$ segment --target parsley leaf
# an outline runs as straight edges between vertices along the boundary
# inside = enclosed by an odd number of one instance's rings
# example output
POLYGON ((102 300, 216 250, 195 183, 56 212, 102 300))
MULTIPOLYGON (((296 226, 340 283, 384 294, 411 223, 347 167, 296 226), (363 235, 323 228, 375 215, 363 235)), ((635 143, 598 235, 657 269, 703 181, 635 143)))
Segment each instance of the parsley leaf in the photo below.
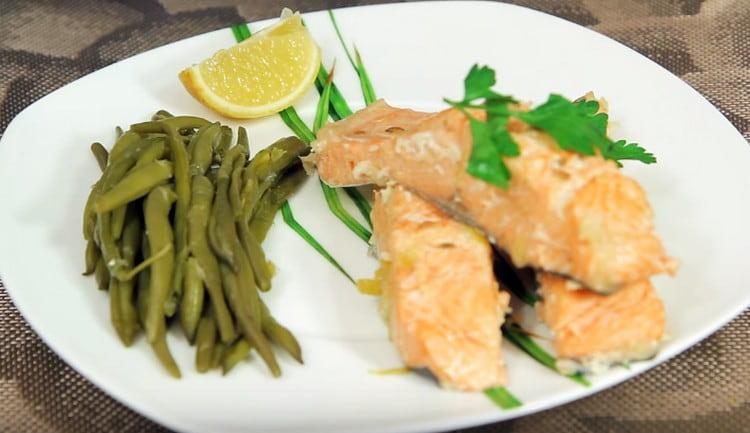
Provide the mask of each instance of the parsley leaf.
POLYGON ((624 140, 620 140, 610 144, 601 150, 602 156, 607 159, 614 160, 621 166, 619 160, 637 160, 647 164, 657 163, 656 157, 651 153, 647 151, 636 143, 628 143, 624 140))
POLYGON ((487 123, 490 129, 492 142, 496 150, 500 155, 507 156, 518 156, 520 152, 518 145, 507 130, 508 117, 496 117, 488 114, 489 119, 487 123))
POLYGON ((488 107, 498 107, 509 103, 516 102, 511 96, 499 94, 491 89, 496 83, 496 76, 494 70, 486 66, 481 66, 474 64, 464 80, 464 99, 460 101, 443 100, 451 105, 457 108, 461 107, 466 108, 479 108, 484 109, 488 107), (475 103, 480 100, 485 100, 484 103, 475 103))
POLYGON ((519 156, 519 147, 507 129, 509 118, 515 117, 533 127, 544 131, 554 138, 561 149, 592 156, 598 153, 605 159, 613 160, 619 165, 621 160, 637 160, 648 164, 656 162, 656 157, 637 144, 624 141, 613 142, 607 135, 608 114, 599 112, 599 103, 594 100, 571 101, 558 94, 551 94, 546 102, 529 111, 518 111, 509 104, 517 102, 512 96, 500 94, 491 89, 496 83, 496 73, 491 67, 474 64, 464 80, 464 98, 460 101, 444 100, 449 104, 465 113, 469 119, 472 134, 473 146, 466 170, 476 177, 503 188, 507 188, 511 174, 502 158, 519 156), (488 120, 482 121, 473 116, 469 110, 484 110, 488 120))
POLYGON ((598 113, 599 109, 599 102, 595 100, 582 100, 573 103, 579 106, 582 112, 591 117, 591 125, 597 129, 600 134, 606 136, 607 133, 608 117, 607 113, 598 113))
MULTIPOLYGON (((503 188, 507 188, 510 177, 510 172, 499 154, 497 141, 493 136, 494 131, 489 123, 480 121, 469 115, 469 120, 472 133, 473 145, 466 171, 470 174, 476 177, 503 188)), ((510 136, 505 130, 505 134, 510 136)))
POLYGON ((544 130, 553 137, 561 148, 587 155, 593 155, 597 149, 603 158, 615 161, 621 167, 620 160, 637 160, 648 164, 656 162, 656 157, 635 143, 628 143, 623 140, 614 143, 607 135, 608 116, 604 113, 598 113, 599 105, 597 101, 586 101, 572 102, 559 95, 553 94, 545 103, 528 112, 516 113, 517 117, 534 127, 544 130))
POLYGON ((494 70, 486 66, 479 66, 475 63, 472 67, 464 80, 464 102, 471 101, 476 99, 485 98, 492 95, 491 89, 496 83, 496 76, 494 70))
POLYGON ((464 80, 464 98, 460 101, 444 100, 449 104, 465 113, 469 119, 472 133, 473 146, 466 171, 476 177, 506 189, 510 178, 510 172, 501 157, 507 156, 518 156, 519 148, 507 130, 507 123, 510 113, 508 104, 516 101, 512 97, 497 93, 491 89, 496 83, 495 71, 488 67, 474 64, 464 80), (465 110, 468 109, 484 109, 487 114, 487 121, 480 121, 465 110))
POLYGON ((595 155, 594 145, 606 144, 607 139, 601 132, 601 121, 593 120, 596 116, 591 115, 598 109, 598 103, 592 114, 593 105, 585 103, 576 104, 557 94, 552 94, 545 103, 530 111, 517 113, 517 117, 531 126, 545 131, 553 137, 562 149, 573 151, 586 155, 595 155))

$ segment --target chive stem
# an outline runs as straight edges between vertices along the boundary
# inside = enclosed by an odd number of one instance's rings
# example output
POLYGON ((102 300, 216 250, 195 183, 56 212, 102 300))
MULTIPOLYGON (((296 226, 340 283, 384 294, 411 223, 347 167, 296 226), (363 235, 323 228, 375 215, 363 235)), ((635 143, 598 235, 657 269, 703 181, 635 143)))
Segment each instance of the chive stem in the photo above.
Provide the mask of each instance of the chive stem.
POLYGON ((374 88, 370 80, 359 51, 355 48, 356 69, 359 79, 361 88, 366 105, 369 105, 376 101, 377 99, 374 88))
MULTIPOLYGON (((320 185, 330 211, 356 235, 368 244, 372 233, 360 224, 344 207, 336 190, 326 184, 321 180, 320 185)), ((334 72, 335 64, 331 70, 321 91, 311 135, 313 136, 326 124, 328 120, 330 101, 332 94, 334 72)), ((360 211, 362 212, 361 204, 355 203, 360 211)), ((325 68, 321 65, 319 72, 325 68)))
MULTIPOLYGON (((556 365, 556 358, 543 349, 516 324, 506 324, 502 325, 502 331, 505 338, 506 338, 541 364, 554 371, 560 373, 556 365)), ((592 385, 582 373, 579 372, 565 376, 584 386, 588 387, 592 385)))
POLYGON ((354 48, 354 56, 353 57, 343 37, 334 14, 329 8, 328 13, 338 39, 353 69, 354 69, 358 76, 362 92, 366 105, 369 105, 377 100, 377 97, 370 79, 360 54, 355 45, 354 48))
POLYGON ((313 125, 313 134, 317 135, 318 131, 326 124, 329 112, 330 99, 335 68, 335 64, 334 64, 321 92, 316 111, 316 113, 313 125))
POLYGON ((372 234, 370 231, 365 228, 349 214, 343 206, 338 196, 336 189, 327 185, 320 179, 321 190, 322 189, 329 208, 334 215, 341 221, 356 235, 368 244, 372 234))
POLYGON ((312 247, 332 265, 337 269, 350 281, 356 285, 355 281, 344 269, 327 251, 294 217, 291 207, 287 201, 285 201, 281 208, 283 220, 289 226, 312 247))
POLYGON ((343 39, 342 35, 333 11, 329 9, 328 14, 338 38, 352 67, 353 67, 356 71, 357 67, 351 54, 346 44, 343 39))
POLYGON ((245 39, 242 34, 240 25, 236 25, 231 27, 232 32, 236 40, 239 42, 245 39))
POLYGON ((279 114, 284 123, 302 140, 309 144, 315 139, 315 135, 301 119, 293 106, 288 108, 281 111, 279 114))
MULTIPOLYGON (((331 105, 329 111, 330 116, 336 121, 343 119, 353 114, 353 112, 340 91, 334 82, 332 82, 331 89, 330 103, 331 105)), ((321 93, 328 79, 328 74, 324 66, 321 64, 315 83, 319 93, 321 93)))
POLYGON ((501 408, 505 409, 509 409, 516 408, 522 406, 522 402, 519 400, 504 387, 495 387, 493 388, 489 388, 484 390, 484 394, 492 401, 501 408))
POLYGON ((369 202, 356 187, 343 187, 344 191, 350 198, 354 203, 363 217, 366 221, 371 230, 372 229, 371 212, 372 208, 369 202))

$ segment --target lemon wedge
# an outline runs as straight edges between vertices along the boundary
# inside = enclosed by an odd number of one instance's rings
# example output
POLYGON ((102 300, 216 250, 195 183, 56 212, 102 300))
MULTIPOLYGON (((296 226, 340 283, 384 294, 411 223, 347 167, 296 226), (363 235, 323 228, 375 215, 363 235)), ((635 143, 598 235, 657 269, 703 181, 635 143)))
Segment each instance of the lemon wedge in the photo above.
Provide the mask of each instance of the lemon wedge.
POLYGON ((320 50, 302 21, 300 14, 285 10, 278 22, 231 48, 218 51, 210 58, 181 72, 179 77, 188 92, 204 105, 227 117, 243 119, 262 117, 276 113, 292 105, 306 93, 313 84, 320 64, 320 50))

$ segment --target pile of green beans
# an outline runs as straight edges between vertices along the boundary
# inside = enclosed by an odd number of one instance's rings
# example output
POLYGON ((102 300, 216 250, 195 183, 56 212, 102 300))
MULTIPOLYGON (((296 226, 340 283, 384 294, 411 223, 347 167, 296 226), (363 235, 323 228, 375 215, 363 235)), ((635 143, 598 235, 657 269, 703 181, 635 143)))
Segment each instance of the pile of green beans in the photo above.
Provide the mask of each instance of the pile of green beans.
POLYGON ((259 292, 270 291, 274 268, 266 258, 261 245, 279 208, 306 178, 299 159, 309 150, 304 142, 294 137, 280 139, 250 158, 247 131, 240 126, 235 144, 231 128, 196 117, 176 116, 160 109, 150 121, 132 125, 128 131, 117 128, 117 140, 109 151, 100 143, 92 143, 91 150, 102 172, 100 179, 93 185, 83 213, 83 234, 86 241, 84 275, 94 275, 98 288, 109 292, 111 324, 123 344, 130 347, 142 329, 156 357, 171 376, 180 377, 180 370, 167 345, 166 333, 171 323, 178 323, 188 341, 196 347, 196 368, 200 373, 219 367, 225 374, 255 351, 275 377, 282 374, 273 349, 276 345, 302 364, 301 349, 294 335, 271 315, 259 292))

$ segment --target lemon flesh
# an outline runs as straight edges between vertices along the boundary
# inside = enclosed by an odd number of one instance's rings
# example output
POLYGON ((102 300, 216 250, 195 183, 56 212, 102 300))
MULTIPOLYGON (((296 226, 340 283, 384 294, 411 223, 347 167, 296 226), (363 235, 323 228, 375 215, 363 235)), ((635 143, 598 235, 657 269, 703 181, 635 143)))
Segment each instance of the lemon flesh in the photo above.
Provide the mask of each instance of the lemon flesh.
POLYGON ((320 63, 320 51, 309 32, 303 25, 299 13, 282 18, 279 22, 231 48, 219 51, 210 58, 181 72, 180 79, 188 91, 203 104, 226 116, 236 118, 255 118, 274 114, 292 105, 310 89, 315 79, 320 63))

